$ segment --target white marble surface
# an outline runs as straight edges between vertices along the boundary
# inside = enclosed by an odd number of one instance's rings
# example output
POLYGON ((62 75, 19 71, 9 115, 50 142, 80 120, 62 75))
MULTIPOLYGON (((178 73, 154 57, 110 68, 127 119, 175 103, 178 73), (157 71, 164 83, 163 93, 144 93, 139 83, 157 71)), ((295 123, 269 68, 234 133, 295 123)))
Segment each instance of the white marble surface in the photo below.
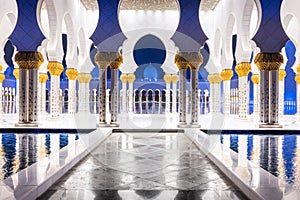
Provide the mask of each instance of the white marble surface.
POLYGON ((15 174, 0 182, 0 193, 1 199, 35 199, 44 192, 70 169, 75 165, 92 150, 111 133, 111 129, 99 129, 91 133, 79 135, 79 139, 75 143, 74 149, 69 145, 59 150, 59 152, 51 152, 49 156, 35 163, 23 170, 15 174))
MULTIPOLYGON (((120 128, 137 129, 143 129, 147 128, 156 129, 176 129, 178 122, 178 114, 169 113, 167 114, 118 114, 118 121, 120 128)), ((268 130, 268 128, 259 128, 258 118, 251 115, 248 116, 247 120, 240 120, 237 115, 230 115, 228 116, 220 114, 214 115, 208 114, 206 115, 199 115, 199 124, 201 125, 201 129, 228 130, 268 130)), ((77 113, 76 115, 63 114, 57 119, 51 119, 49 114, 45 115, 39 117, 39 128, 44 129, 58 129, 62 128, 67 129, 95 129, 99 118, 98 114, 77 113)), ((269 130, 300 130, 300 116, 292 115, 285 115, 282 121, 283 128, 269 128, 269 130)), ((14 126, 18 122, 16 114, 0 114, 0 128, 19 128, 14 126)), ((190 117, 188 114, 187 118, 187 122, 190 123, 190 117)), ((109 114, 107 120, 109 123, 109 114)))
POLYGON ((256 165, 252 161, 245 160, 244 163, 238 161, 238 154, 229 148, 219 142, 219 135, 208 135, 198 130, 189 129, 185 132, 187 136, 195 142, 199 147, 238 187, 251 199, 259 199, 274 200, 287 199, 291 200, 295 199, 300 199, 300 190, 288 184, 256 165))

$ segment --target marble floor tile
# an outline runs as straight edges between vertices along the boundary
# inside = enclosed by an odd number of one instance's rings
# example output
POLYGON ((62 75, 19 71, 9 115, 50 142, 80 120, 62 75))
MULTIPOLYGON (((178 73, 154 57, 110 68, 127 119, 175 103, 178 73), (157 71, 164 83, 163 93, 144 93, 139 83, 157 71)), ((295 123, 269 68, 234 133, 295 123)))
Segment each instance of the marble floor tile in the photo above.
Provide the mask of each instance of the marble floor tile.
POLYGON ((138 199, 170 199, 174 200, 189 199, 247 199, 214 165, 190 140, 181 133, 168 134, 158 133, 114 133, 105 141, 101 144, 76 166, 72 169, 59 180, 45 193, 39 199, 127 199, 131 200, 138 199))

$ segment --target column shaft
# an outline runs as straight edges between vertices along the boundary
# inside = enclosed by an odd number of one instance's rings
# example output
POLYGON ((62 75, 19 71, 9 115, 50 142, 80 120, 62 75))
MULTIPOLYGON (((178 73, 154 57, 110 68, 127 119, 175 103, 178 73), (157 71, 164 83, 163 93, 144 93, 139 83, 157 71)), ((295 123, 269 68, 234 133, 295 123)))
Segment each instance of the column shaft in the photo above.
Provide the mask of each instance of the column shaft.
POLYGON ((177 111, 177 82, 173 82, 172 85, 173 92, 172 101, 172 113, 176 113, 177 111))
POLYGON ((245 76, 241 77, 239 77, 239 101, 238 99, 239 105, 239 118, 242 119, 247 119, 248 111, 248 107, 247 100, 248 90, 247 77, 245 76))
POLYGON ((170 113, 170 102, 171 104, 170 99, 170 83, 166 83, 166 100, 165 111, 166 113, 170 113))
POLYGON ((19 86, 20 97, 21 101, 19 104, 19 121, 15 126, 38 126, 37 106, 38 98, 38 67, 42 64, 43 60, 42 55, 38 52, 18 52, 15 56, 15 60, 19 66, 20 70, 19 71, 19 76, 21 84, 19 86))
POLYGON ((278 124, 278 103, 279 81, 279 75, 278 71, 283 62, 283 58, 281 54, 277 53, 258 53, 255 59, 255 63, 258 67, 260 71, 260 95, 261 93, 260 101, 261 99, 260 106, 260 127, 283 127, 278 124))
POLYGON ((69 90, 68 97, 69 95, 68 104, 68 112, 69 114, 73 114, 76 113, 76 80, 69 80, 69 90))
POLYGON ((127 112, 127 82, 123 82, 122 85, 122 112, 125 113, 127 112))
POLYGON ((107 123, 106 120, 106 79, 107 81, 106 69, 99 69, 99 124, 98 124, 99 126, 108 124, 107 123))
POLYGON ((180 86, 179 103, 179 125, 183 125, 183 126, 187 124, 186 121, 186 103, 187 105, 186 98, 186 69, 180 69, 180 86))
POLYGON ((223 93, 224 97, 223 108, 223 113, 227 115, 231 114, 230 113, 230 80, 228 81, 224 81, 223 84, 223 93))
POLYGON ((59 90, 59 85, 60 81, 58 76, 51 76, 51 80, 50 84, 51 88, 50 93, 50 110, 51 118, 57 118, 59 117, 60 109, 59 110, 60 104, 60 100, 59 95, 60 97, 59 90))
POLYGON ((117 125, 118 109, 118 70, 112 70, 111 73, 111 120, 110 124, 113 125, 117 125))
POLYGON ((199 105, 198 90, 198 70, 193 70, 195 69, 191 70, 191 98, 191 126, 198 126, 199 108, 198 103, 199 105))

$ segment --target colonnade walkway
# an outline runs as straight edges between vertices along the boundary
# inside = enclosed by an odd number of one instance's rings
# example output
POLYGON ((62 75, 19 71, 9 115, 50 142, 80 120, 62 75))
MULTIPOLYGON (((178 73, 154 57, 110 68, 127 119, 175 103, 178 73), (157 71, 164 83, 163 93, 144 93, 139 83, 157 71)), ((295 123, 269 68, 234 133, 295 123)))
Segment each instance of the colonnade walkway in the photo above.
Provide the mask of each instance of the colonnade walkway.
POLYGON ((161 199, 165 200, 194 199, 247 199, 243 194, 198 148, 195 144, 182 133, 125 133, 113 133, 84 159, 59 180, 45 193, 39 199, 96 199, 115 200, 128 199, 132 200, 139 199, 161 199))

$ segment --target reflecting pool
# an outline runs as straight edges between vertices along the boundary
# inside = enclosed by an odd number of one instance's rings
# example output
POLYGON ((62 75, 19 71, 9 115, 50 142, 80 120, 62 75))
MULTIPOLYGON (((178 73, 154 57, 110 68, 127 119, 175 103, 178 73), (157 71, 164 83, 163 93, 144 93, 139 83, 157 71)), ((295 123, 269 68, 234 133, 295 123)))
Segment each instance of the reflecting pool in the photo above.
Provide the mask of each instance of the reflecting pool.
POLYGON ((238 162, 243 162, 246 158, 250 160, 272 174, 289 184, 294 184, 294 186, 300 187, 300 135, 281 135, 277 136, 255 135, 221 135, 220 137, 221 143, 229 147, 233 150, 238 153, 238 162))
POLYGON ((68 145, 70 139, 74 141, 78 139, 78 135, 72 134, 71 135, 67 134, 20 134, 2 133, 0 136, 0 166, 1 164, 0 173, 0 180, 3 180, 15 173, 23 169, 44 158, 49 156, 51 152, 58 151, 62 148, 68 145))

